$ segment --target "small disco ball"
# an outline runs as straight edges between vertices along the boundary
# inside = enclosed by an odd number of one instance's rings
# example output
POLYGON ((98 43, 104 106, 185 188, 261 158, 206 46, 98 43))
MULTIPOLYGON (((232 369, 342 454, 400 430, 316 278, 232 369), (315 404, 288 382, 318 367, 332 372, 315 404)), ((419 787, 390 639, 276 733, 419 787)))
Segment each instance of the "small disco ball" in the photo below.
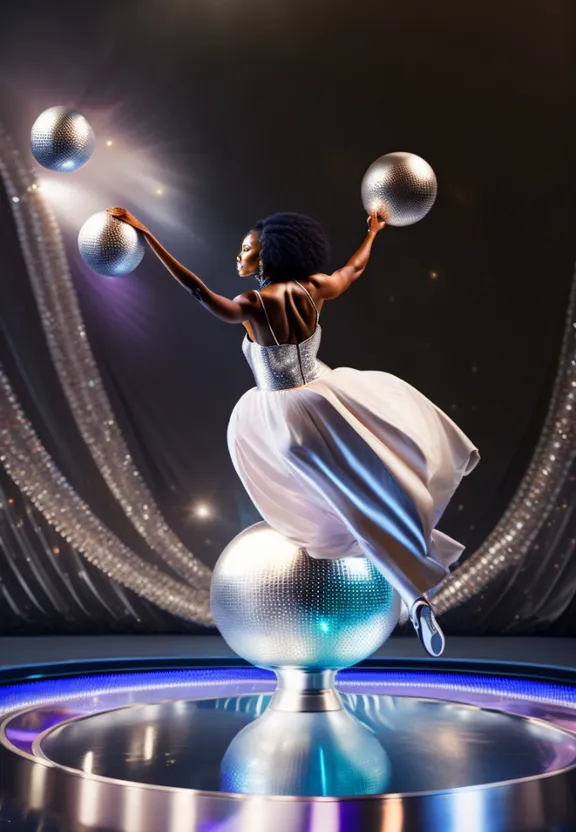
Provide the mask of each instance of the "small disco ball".
POLYGON ((121 276, 129 274, 139 265, 144 255, 146 246, 143 236, 132 226, 114 217, 106 211, 101 211, 91 216, 84 224, 80 230, 78 237, 78 247, 81 255, 86 264, 96 273, 105 276, 121 276))
POLYGON ((214 568, 211 587, 211 603, 214 620, 224 639, 236 653, 255 665, 268 668, 297 667, 303 669, 339 669, 353 665, 369 656, 389 637, 398 622, 400 611, 400 597, 385 578, 366 557, 347 557, 333 560, 313 558, 262 521, 241 532, 224 550, 214 568))
POLYGON ((406 226, 418 222, 429 212, 435 201, 437 193, 437 181, 434 171, 425 160, 414 154, 403 152, 394 152, 382 156, 369 167, 362 180, 361 195, 364 207, 369 215, 376 211, 392 226, 406 226))
POLYGON ((95 137, 91 125, 83 115, 76 110, 62 106, 55 106, 43 111, 34 123, 31 132, 31 151, 37 162, 47 169, 58 172, 74 172, 84 166, 92 156, 95 146, 95 137))

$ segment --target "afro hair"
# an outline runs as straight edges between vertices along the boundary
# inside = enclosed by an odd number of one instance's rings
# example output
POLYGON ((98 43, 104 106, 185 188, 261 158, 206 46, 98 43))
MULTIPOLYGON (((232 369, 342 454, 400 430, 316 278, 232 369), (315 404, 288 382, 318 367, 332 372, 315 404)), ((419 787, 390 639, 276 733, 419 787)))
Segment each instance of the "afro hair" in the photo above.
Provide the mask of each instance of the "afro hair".
POLYGON ((291 212, 282 212, 273 214, 257 222, 253 229, 258 235, 262 247, 261 254, 265 276, 275 283, 291 280, 305 279, 311 275, 326 270, 330 254, 329 244, 322 228, 316 220, 302 214, 291 212))

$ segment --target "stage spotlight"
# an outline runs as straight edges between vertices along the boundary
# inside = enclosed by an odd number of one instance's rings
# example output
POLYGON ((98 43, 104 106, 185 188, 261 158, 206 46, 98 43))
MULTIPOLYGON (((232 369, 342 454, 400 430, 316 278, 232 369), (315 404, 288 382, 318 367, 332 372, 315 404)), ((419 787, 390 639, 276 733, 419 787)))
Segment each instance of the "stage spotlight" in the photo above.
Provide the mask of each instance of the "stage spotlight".
POLYGON ((199 503, 194 507, 193 512, 194 516, 201 519, 206 519, 212 516, 212 509, 208 504, 204 503, 199 503))

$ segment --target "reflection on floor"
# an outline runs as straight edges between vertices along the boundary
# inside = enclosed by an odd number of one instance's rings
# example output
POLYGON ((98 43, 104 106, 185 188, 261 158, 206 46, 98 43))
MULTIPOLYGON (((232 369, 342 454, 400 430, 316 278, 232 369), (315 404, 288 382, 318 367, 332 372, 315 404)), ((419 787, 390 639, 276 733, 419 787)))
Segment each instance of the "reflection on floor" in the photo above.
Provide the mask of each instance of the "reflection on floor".
POLYGON ((21 640, 18 661, 26 667, 16 668, 16 639, 5 640, 0 707, 4 717, 0 762, 1 781, 0 828, 46 832, 101 830, 129 832, 288 832, 461 830, 500 832, 576 829, 576 652, 569 640, 552 642, 505 639, 498 643, 469 640, 467 659, 453 656, 466 650, 461 639, 445 660, 432 662, 407 655, 412 639, 393 639, 387 647, 388 659, 371 659, 368 666, 343 672, 338 679, 347 710, 323 714, 287 714, 267 708, 276 680, 266 671, 239 665, 218 638, 41 639, 21 640))

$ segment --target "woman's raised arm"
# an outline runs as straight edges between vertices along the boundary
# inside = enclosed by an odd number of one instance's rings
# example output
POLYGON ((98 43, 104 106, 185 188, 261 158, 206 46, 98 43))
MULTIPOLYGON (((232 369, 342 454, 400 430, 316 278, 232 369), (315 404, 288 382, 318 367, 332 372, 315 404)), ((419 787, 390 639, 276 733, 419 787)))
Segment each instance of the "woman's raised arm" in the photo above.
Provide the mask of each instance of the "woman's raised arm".
POLYGON ((368 219, 368 234, 360 247, 344 266, 329 275, 315 275, 314 279, 319 291, 320 297, 325 300, 336 298, 344 292, 363 274, 370 257, 373 243, 376 236, 387 224, 374 212, 368 219))
POLYGON ((170 273, 199 303, 216 317, 227 323, 241 323, 247 320, 251 320, 251 313, 258 303, 258 299, 255 291, 248 291, 231 300, 212 291, 203 283, 201 279, 172 256, 151 233, 149 229, 128 211, 123 208, 110 208, 107 213, 129 224, 142 233, 147 243, 170 273))

